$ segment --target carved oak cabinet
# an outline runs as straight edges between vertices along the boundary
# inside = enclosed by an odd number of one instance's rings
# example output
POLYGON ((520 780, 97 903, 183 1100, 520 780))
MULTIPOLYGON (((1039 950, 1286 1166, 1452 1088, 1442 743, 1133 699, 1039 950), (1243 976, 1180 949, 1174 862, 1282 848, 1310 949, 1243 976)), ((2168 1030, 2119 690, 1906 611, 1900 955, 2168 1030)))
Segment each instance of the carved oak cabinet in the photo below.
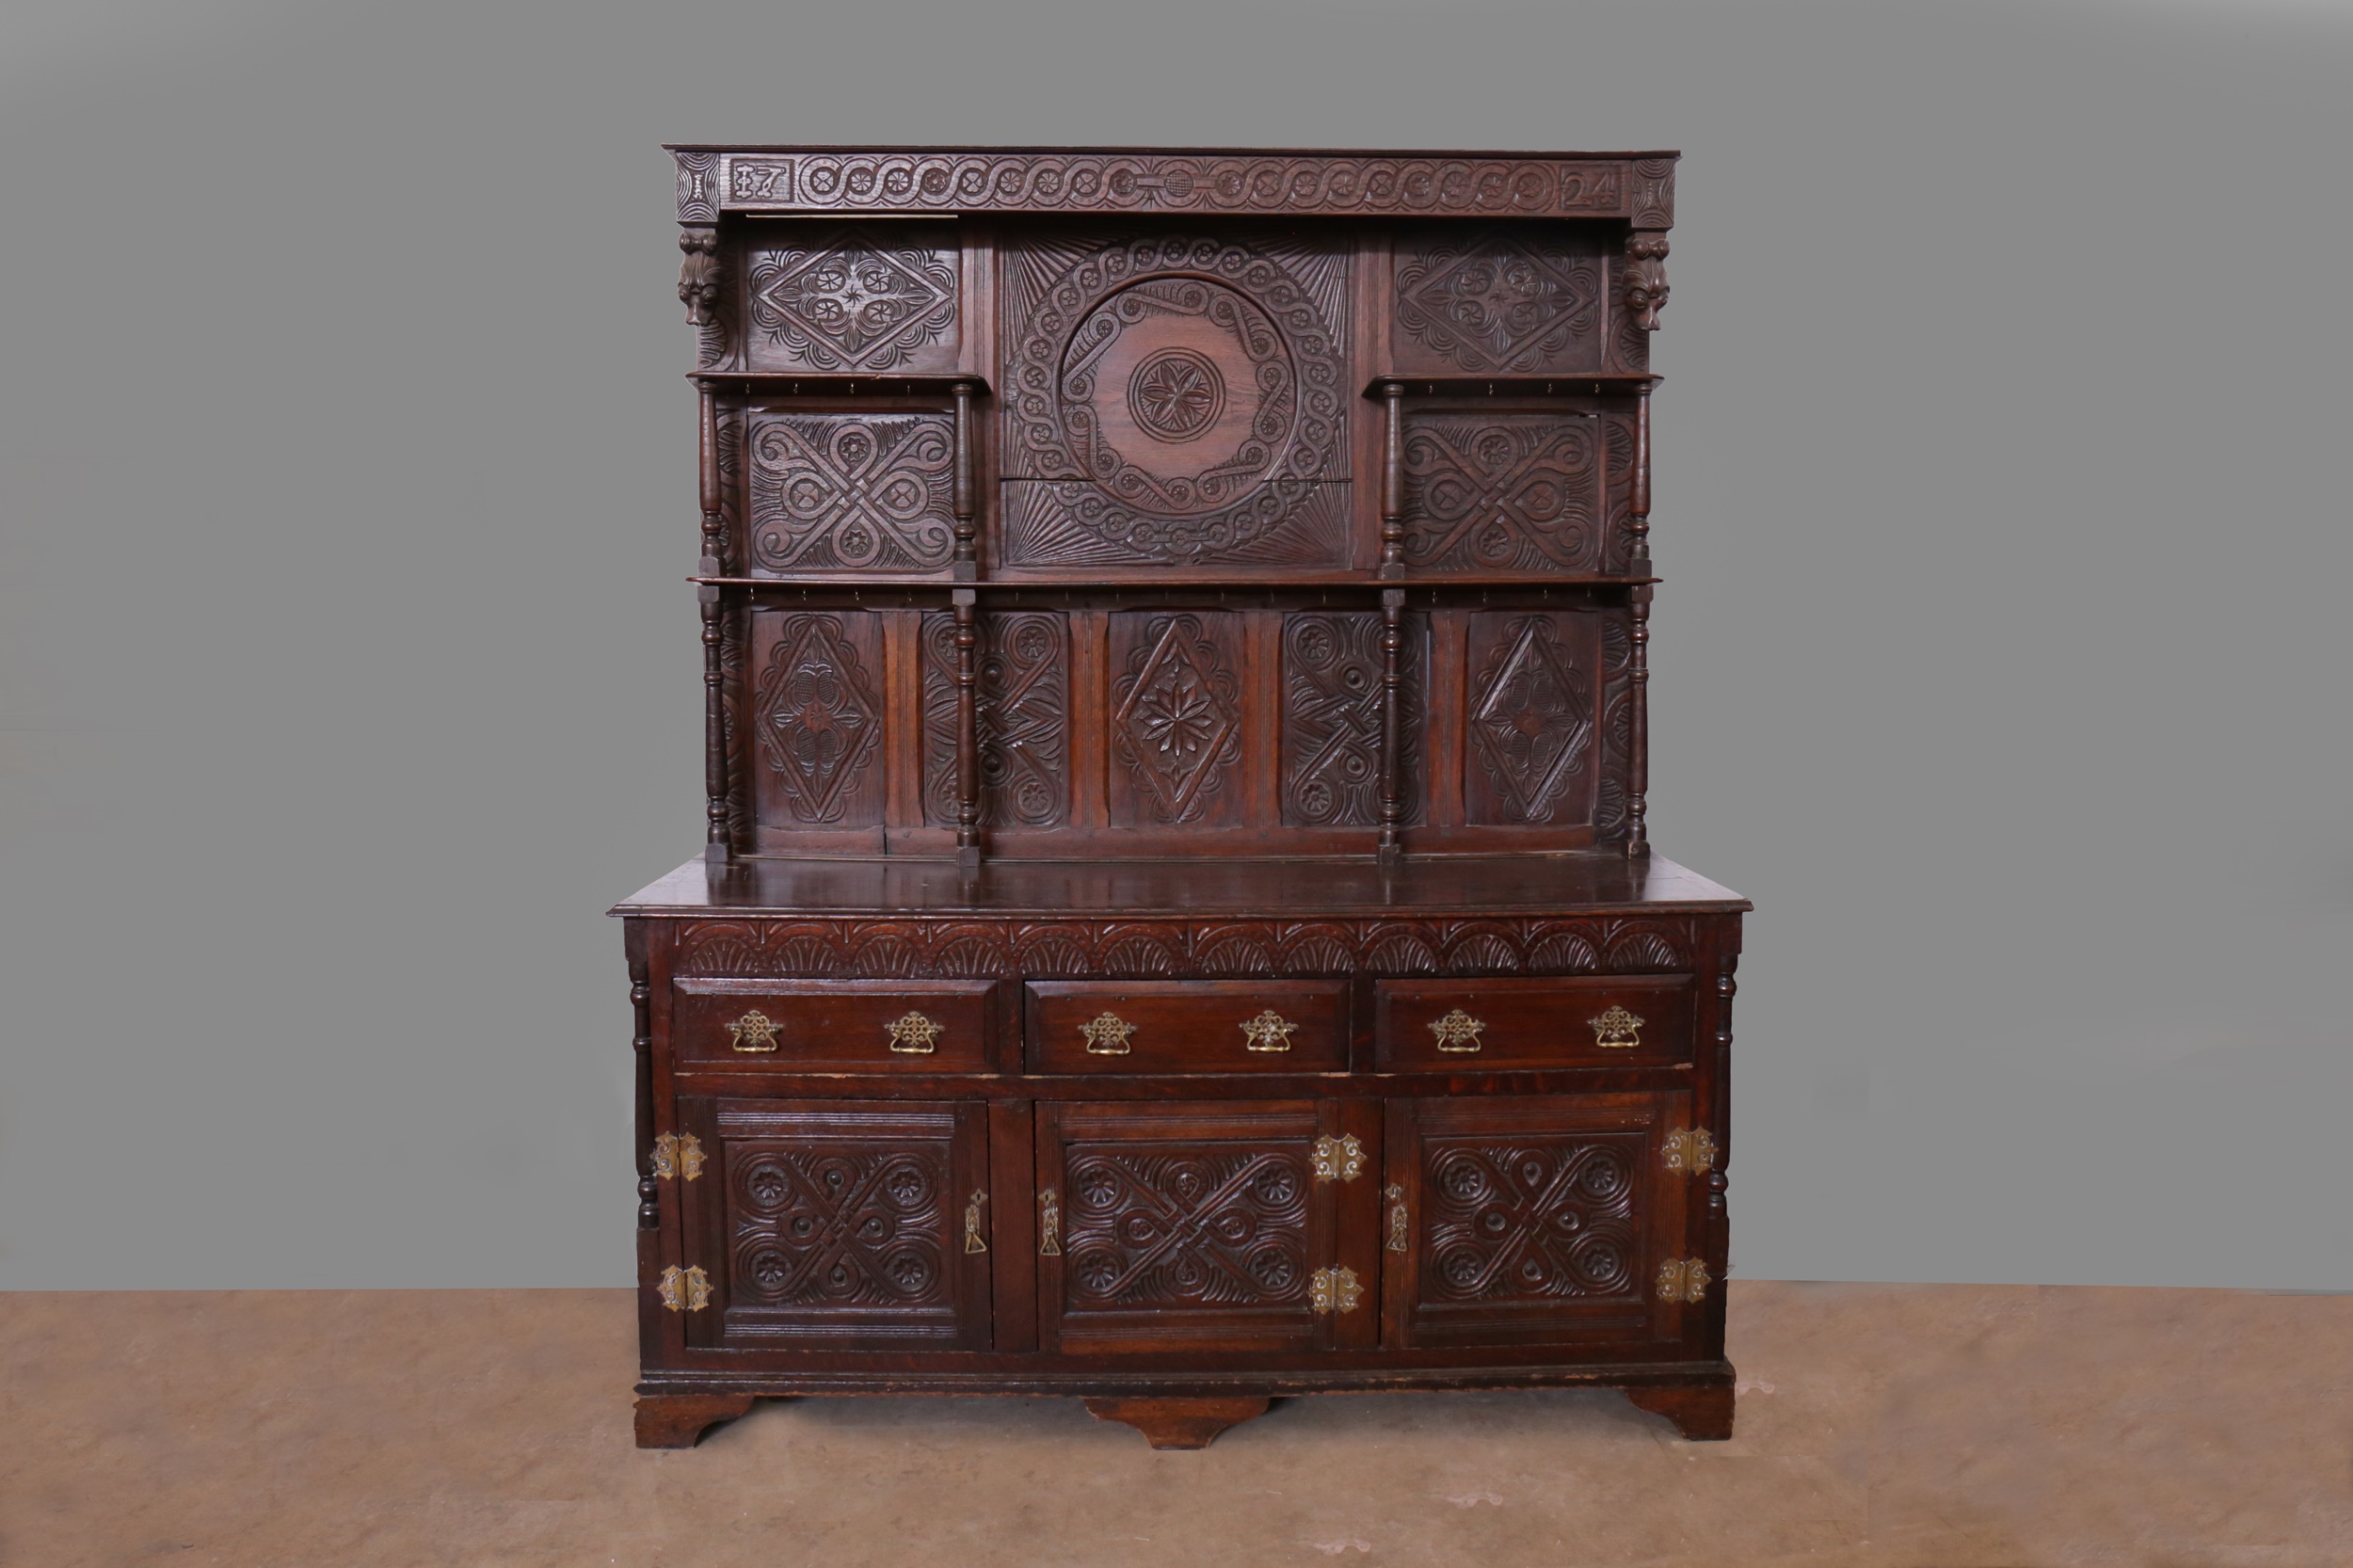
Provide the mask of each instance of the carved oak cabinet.
POLYGON ((636 1019, 643 1446, 686 1446, 761 1396, 924 1392, 1074 1394, 1162 1447, 1198 1447, 1279 1395, 1332 1390, 1612 1385, 1699 1438, 1730 1434, 1734 1374, 1722 1352, 1730 1002, 1745 900, 1649 853, 1645 820, 1651 341, 1663 304, 1675 155, 681 147, 674 150, 697 398, 708 820, 705 854, 622 904, 636 1019))

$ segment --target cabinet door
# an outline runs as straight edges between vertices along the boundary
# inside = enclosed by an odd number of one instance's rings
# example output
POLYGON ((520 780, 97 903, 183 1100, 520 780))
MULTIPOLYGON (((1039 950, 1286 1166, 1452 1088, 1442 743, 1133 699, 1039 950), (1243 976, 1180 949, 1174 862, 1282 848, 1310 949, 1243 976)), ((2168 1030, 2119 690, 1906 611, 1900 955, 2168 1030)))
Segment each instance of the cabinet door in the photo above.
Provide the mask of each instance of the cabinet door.
POLYGON ((1668 1167, 1667 1134, 1688 1125, 1689 1095, 1671 1093, 1395 1100, 1388 1102, 1384 1186, 1385 1337, 1393 1346, 1430 1348, 1666 1339, 1680 1335, 1682 1306, 1660 1296, 1660 1264, 1682 1256, 1689 1180, 1668 1167))
POLYGON ((1377 1152, 1370 1102, 1048 1103, 1039 1107, 1036 1191, 1039 1212, 1039 1307, 1042 1348, 1074 1353, 1209 1349, 1281 1351, 1368 1347, 1375 1343, 1377 1152))
POLYGON ((704 1271, 709 1301, 685 1312, 687 1344, 712 1349, 985 1349, 989 1342, 989 1224, 984 1108, 978 1105, 750 1099, 680 1099, 681 1120, 700 1134, 708 1163, 701 1179, 684 1184, 685 1258, 704 1271))

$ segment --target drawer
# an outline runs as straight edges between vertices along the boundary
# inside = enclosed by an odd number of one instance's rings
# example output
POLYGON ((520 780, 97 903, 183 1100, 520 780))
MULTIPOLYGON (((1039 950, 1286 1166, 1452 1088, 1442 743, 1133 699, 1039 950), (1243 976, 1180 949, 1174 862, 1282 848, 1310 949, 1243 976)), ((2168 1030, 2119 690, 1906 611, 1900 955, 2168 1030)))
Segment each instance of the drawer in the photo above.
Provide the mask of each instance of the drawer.
POLYGON ((1203 982, 1035 982, 1029 984, 1026 1019, 1031 1070, 1065 1073, 1344 1072, 1347 1064, 1346 989, 1344 981, 1203 982))
POLYGON ((1375 983, 1376 1060, 1385 1071, 1500 1067, 1686 1064, 1693 1059, 1692 982, 1689 976, 1509 979, 1443 983, 1397 980, 1375 983))
POLYGON ((676 982, 669 1042, 679 1066, 784 1071, 926 1072, 986 1071, 991 1062, 995 981, 741 981, 681 979, 676 982))

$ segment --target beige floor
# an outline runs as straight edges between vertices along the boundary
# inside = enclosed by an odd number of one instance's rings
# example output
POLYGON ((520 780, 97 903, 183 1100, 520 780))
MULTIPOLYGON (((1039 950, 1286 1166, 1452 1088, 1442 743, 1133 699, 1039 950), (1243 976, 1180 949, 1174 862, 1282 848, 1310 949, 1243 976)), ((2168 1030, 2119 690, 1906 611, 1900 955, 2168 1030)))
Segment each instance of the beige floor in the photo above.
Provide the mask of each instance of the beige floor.
POLYGON ((1731 1352, 1745 1381, 1735 1441, 1693 1446, 1609 1393, 1327 1397, 1289 1401, 1199 1453, 1160 1453, 1065 1400, 841 1400, 765 1404, 690 1452, 640 1452, 630 1446, 631 1297, 623 1291, 0 1294, 0 1563, 34 1568, 155 1563, 248 1568, 450 1564, 798 1568, 1387 1563, 1431 1568, 1588 1564, 1859 1564, 1956 1568, 2353 1564, 2353 1298, 2150 1290, 1740 1284, 1733 1286, 1731 1352))

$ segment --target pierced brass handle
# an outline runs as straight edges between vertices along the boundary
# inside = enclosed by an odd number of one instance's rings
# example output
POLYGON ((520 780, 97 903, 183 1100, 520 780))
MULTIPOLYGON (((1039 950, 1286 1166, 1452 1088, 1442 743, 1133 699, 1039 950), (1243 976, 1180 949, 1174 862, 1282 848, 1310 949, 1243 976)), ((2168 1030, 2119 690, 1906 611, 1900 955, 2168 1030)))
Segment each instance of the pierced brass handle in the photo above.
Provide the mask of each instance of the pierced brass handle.
POLYGON ((776 1038, 777 1023, 757 1011, 751 1011, 728 1025, 733 1049, 745 1053, 774 1052, 779 1048, 776 1038))
POLYGON ((1311 1308, 1316 1314, 1345 1313, 1353 1310, 1361 1302, 1361 1287, 1353 1270, 1341 1267, 1321 1269, 1315 1272, 1310 1279, 1311 1308))
POLYGON ((1481 1049, 1480 1036, 1485 1027, 1483 1022, 1456 1008, 1429 1026, 1436 1040, 1436 1049, 1449 1053, 1475 1053, 1481 1049))
POLYGON ((1640 1031, 1645 1019, 1614 1003, 1601 1015, 1588 1020, 1595 1034, 1595 1045, 1602 1048, 1635 1048, 1641 1045, 1640 1031))
POLYGON ((1402 1186, 1393 1184, 1386 1189, 1385 1194, 1390 1203, 1385 1246, 1387 1251, 1394 1253, 1406 1253, 1409 1249, 1409 1209, 1403 1199, 1402 1186))
POLYGON ((966 1206, 964 1216, 964 1253, 968 1254, 983 1254, 989 1250, 982 1232, 981 1209, 986 1199, 985 1192, 975 1191, 966 1206))
POLYGON ((1137 1027, 1107 1011, 1081 1026, 1080 1032, 1086 1043, 1085 1049, 1089 1054, 1118 1055, 1129 1053, 1129 1040, 1137 1027))
POLYGON ((935 1051, 936 1042, 944 1032, 944 1026, 914 1010, 887 1025, 889 1050, 896 1053, 912 1054, 929 1054, 935 1051))
POLYGON ((1057 1190, 1048 1188, 1040 1192, 1040 1256, 1062 1256, 1059 1236, 1060 1214, 1057 1190))
POLYGON ((1271 1008, 1255 1017, 1243 1021, 1240 1026, 1245 1036, 1247 1050, 1254 1052, 1287 1052, 1290 1048, 1289 1037, 1298 1028, 1271 1008))

